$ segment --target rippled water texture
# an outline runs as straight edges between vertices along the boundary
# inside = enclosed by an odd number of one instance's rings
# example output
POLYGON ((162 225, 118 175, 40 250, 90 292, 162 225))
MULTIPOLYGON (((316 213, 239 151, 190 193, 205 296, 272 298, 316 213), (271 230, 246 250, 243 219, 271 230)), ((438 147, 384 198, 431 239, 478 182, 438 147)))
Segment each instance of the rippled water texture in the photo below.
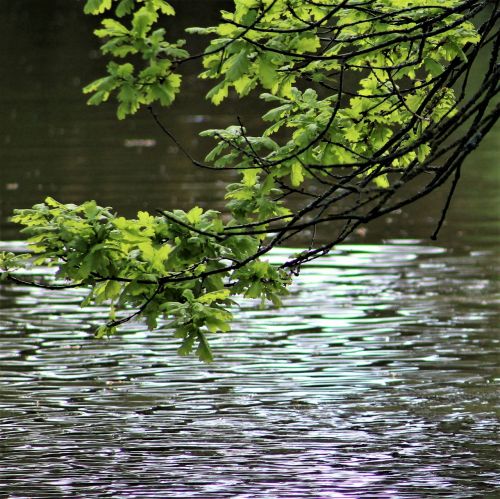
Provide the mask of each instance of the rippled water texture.
MULTIPOLYGON (((210 365, 176 355, 178 342, 167 329, 148 334, 140 323, 128 325, 120 336, 107 341, 92 340, 91 329, 107 318, 104 308, 79 308, 83 290, 50 291, 20 286, 0 286, 0 499, 75 498, 293 499, 298 498, 500 498, 498 394, 499 325, 499 190, 497 128, 464 166, 461 182, 437 244, 429 242, 446 195, 446 189, 393 217, 377 222, 334 252, 304 268, 281 309, 260 309, 254 302, 241 302, 231 333, 211 337, 216 361, 210 365)), ((103 62, 96 57, 96 43, 90 35, 95 22, 81 15, 81 2, 65 0, 15 2, 0 0, 4 22, 0 35, 0 62, 4 70, 0 85, 0 249, 19 249, 17 230, 6 219, 14 207, 27 207, 49 194, 64 202, 81 202, 89 197, 129 215, 142 208, 219 207, 227 178, 195 170, 161 134, 146 113, 124 123, 116 123, 112 106, 88 110, 80 93, 81 85, 101 75, 103 62)), ((198 158, 208 147, 196 140, 197 130, 233 124, 235 112, 253 127, 258 121, 256 101, 213 109, 202 98, 206 90, 195 78, 196 66, 185 76, 186 92, 177 105, 161 116, 198 158)), ((208 24, 224 1, 177 0, 182 24, 208 24)), ((293 250, 283 249, 271 255, 277 263, 293 250)), ((48 269, 35 268, 31 277, 36 278, 48 269)))
MULTIPOLYGON (((284 498, 491 497, 499 485, 495 378, 498 359, 497 319, 491 305, 495 300, 495 285, 489 278, 491 253, 481 252, 455 257, 443 248, 423 246, 414 241, 396 241, 380 246, 347 246, 305 268, 281 310, 261 310, 247 303, 238 311, 233 332, 213 339, 216 362, 209 366, 175 355, 176 342, 168 330, 146 335, 140 325, 130 326, 124 335, 104 343, 89 339, 88 327, 104 318, 104 310, 78 308, 81 291, 54 292, 20 287, 4 289, 0 319, 0 363, 2 382, 0 390, 0 489, 8 498, 35 497, 284 498)), ((284 256, 275 252, 273 258, 278 261, 284 256)))

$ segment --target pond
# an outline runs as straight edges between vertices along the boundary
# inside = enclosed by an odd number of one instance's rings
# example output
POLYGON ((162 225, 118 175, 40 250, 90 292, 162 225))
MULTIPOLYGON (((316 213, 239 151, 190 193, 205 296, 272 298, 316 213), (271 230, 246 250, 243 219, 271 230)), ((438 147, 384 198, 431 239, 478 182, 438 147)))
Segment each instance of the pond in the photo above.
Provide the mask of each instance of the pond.
MULTIPOLYGON (((56 497, 171 498, 345 498, 498 497, 500 486, 498 463, 498 334, 500 183, 497 154, 500 133, 498 126, 465 165, 463 178, 438 242, 430 242, 446 192, 440 192, 391 218, 378 222, 303 269, 281 309, 261 309, 252 302, 241 302, 231 333, 211 337, 216 361, 209 365, 175 355, 178 343, 167 328, 148 334, 140 323, 128 324, 121 336, 104 341, 93 340, 89 330, 106 319, 104 308, 79 308, 82 290, 50 291, 21 286, 0 286, 0 496, 11 499, 56 497)), ((116 122, 113 108, 88 109, 79 89, 103 69, 90 33, 96 21, 82 17, 80 1, 56 0, 49 9, 36 0, 0 2, 3 16, 1 66, 10 70, 1 81, 0 248, 21 249, 17 229, 5 220, 14 207, 28 207, 48 194, 66 203, 93 198, 130 216, 139 209, 221 205, 225 177, 198 171, 184 160, 144 113, 127 122, 116 122)), ((197 130, 231 123, 237 113, 250 123, 257 123, 260 103, 234 103, 214 109, 202 100, 206 89, 192 74, 186 74, 186 93, 174 108, 161 115, 199 158, 211 146, 197 140, 197 130)), ((224 1, 177 2, 189 24, 208 24, 224 1)), ((270 256, 276 263, 296 249, 283 248, 270 256)), ((34 279, 48 270, 35 267, 34 279)))

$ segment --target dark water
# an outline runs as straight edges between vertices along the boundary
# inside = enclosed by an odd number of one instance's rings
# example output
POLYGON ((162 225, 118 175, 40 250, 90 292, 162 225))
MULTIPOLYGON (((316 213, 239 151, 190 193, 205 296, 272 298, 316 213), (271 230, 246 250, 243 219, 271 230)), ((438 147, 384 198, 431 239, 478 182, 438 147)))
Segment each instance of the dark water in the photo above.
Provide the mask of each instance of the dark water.
MULTIPOLYGON (((121 336, 105 342, 91 339, 89 330, 107 317, 104 308, 80 309, 81 290, 58 292, 15 286, 0 286, 0 498, 91 497, 136 498, 479 498, 500 496, 498 447, 499 307, 499 192, 498 127, 465 166, 463 180, 438 244, 426 240, 434 228, 445 193, 439 193, 402 214, 369 227, 368 231, 302 271, 282 309, 259 310, 252 302, 242 302, 232 332, 212 338, 216 363, 206 366, 193 359, 176 357, 177 342, 165 328, 148 335, 140 324, 131 324, 121 336)), ((38 1, 0 2, 4 19, 0 57, 4 71, 0 79, 0 195, 2 248, 19 249, 17 230, 5 221, 12 208, 29 206, 48 194, 69 203, 94 198, 130 214, 142 208, 220 205, 225 178, 199 173, 161 136, 145 112, 129 122, 116 123, 112 108, 86 109, 79 87, 99 75, 102 62, 95 58, 95 43, 89 35, 93 23, 80 14, 81 2, 54 1, 52 11, 38 1)), ((196 141, 195 130, 231 123, 235 112, 256 123, 253 105, 234 104, 214 110, 201 99, 205 90, 188 73, 186 94, 175 108, 161 115, 200 157, 208 146, 196 141)), ((196 11, 201 24, 215 14, 217 2, 190 1, 181 5, 189 19, 196 11)), ((292 250, 273 253, 276 262, 292 250)), ((47 269, 33 269, 33 278, 47 269)))

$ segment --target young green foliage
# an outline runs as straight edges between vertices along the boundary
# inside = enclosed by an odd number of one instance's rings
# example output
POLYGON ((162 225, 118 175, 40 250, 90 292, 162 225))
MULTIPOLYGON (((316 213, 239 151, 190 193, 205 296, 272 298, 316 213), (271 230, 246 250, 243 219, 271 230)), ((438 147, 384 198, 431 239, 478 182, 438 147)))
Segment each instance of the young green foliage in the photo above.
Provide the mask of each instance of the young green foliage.
POLYGON ((107 208, 98 207, 93 200, 80 205, 63 204, 49 197, 44 203, 25 210, 17 210, 12 220, 23 225, 31 254, 0 253, 0 267, 7 275, 13 268, 23 266, 33 257, 33 264, 56 266, 58 278, 89 288, 89 293, 81 305, 106 304, 110 306, 110 322, 96 331, 96 337, 106 336, 116 331, 116 326, 138 315, 134 310, 138 310, 150 329, 157 328, 160 318, 167 327, 175 328, 176 336, 183 339, 179 352, 187 355, 196 344, 197 354, 204 362, 212 359, 205 335, 209 332, 229 331, 232 314, 229 309, 237 295, 266 298, 278 305, 280 295, 286 293, 286 276, 258 259, 251 265, 260 264, 264 270, 251 274, 240 269, 240 259, 255 252, 258 243, 249 236, 224 235, 225 226, 219 213, 212 210, 204 211, 197 206, 188 212, 176 210, 155 216, 143 211, 134 219, 119 218, 107 208), (256 290, 256 283, 269 283, 269 287, 256 290), (120 310, 120 319, 115 315, 120 310))
MULTIPOLYGON (((303 263, 323 254, 361 225, 432 191, 459 169, 465 153, 470 152, 495 121, 485 114, 489 100, 497 91, 498 69, 492 61, 477 96, 467 102, 457 83, 471 68, 479 46, 487 40, 496 18, 486 21, 479 32, 470 20, 488 6, 486 1, 432 0, 377 0, 362 6, 359 2, 323 0, 235 0, 232 11, 223 11, 218 26, 186 29, 187 33, 211 37, 204 54, 190 57, 182 40, 168 40, 166 27, 175 10, 166 0, 86 0, 84 13, 103 16, 95 35, 102 42, 101 51, 109 60, 106 75, 83 88, 93 106, 114 97, 118 101, 117 116, 121 120, 144 106, 170 106, 181 88, 180 65, 202 58, 200 78, 215 81, 206 97, 214 104, 255 91, 270 106, 262 117, 262 134, 250 137, 242 123, 222 129, 205 130, 201 135, 215 140, 215 145, 201 166, 239 171, 239 176, 227 185, 225 213, 195 207, 188 211, 139 212, 134 220, 123 218, 91 201, 79 205, 63 204, 50 198, 28 210, 18 210, 12 220, 24 226, 30 250, 28 255, 0 254, 1 278, 16 280, 13 271, 30 263, 57 266, 57 277, 69 285, 87 286, 89 292, 82 305, 109 304, 109 321, 95 332, 99 338, 115 333, 120 325, 139 317, 151 328, 170 326, 181 341, 179 353, 184 356, 195 350, 201 361, 213 360, 206 334, 229 331, 236 299, 249 298, 279 306, 292 277, 303 263), (311 229, 310 247, 276 268, 263 259, 267 252, 305 230, 311 229), (326 222, 343 222, 329 242, 316 246, 315 227, 326 222), (424 189, 401 202, 394 195, 414 179, 432 176, 424 189), (457 130, 464 130, 462 140, 443 146, 443 139, 457 130)), ((172 136, 153 111, 155 120, 172 136)))
MULTIPOLYGON (((129 17, 126 21, 110 18, 106 18, 101 21, 101 28, 95 30, 95 35, 102 40, 101 52, 114 58, 107 66, 107 75, 89 84, 84 88, 84 92, 93 94, 87 102, 91 105, 97 105, 108 100, 111 94, 114 94, 119 103, 117 113, 118 119, 123 119, 128 115, 133 114, 143 105, 148 105, 157 101, 164 106, 170 105, 179 91, 181 83, 181 75, 175 72, 174 61, 188 56, 188 52, 182 48, 186 41, 167 42, 165 38, 166 32, 165 28, 155 28, 161 15, 173 16, 175 12, 171 5, 163 0, 122 0, 116 4, 115 14, 118 18, 129 17), (116 62, 136 54, 141 56, 143 62, 139 67, 131 62, 121 63, 116 62)), ((90 14, 100 14, 111 9, 113 5, 112 0, 88 0, 84 10, 90 14)))

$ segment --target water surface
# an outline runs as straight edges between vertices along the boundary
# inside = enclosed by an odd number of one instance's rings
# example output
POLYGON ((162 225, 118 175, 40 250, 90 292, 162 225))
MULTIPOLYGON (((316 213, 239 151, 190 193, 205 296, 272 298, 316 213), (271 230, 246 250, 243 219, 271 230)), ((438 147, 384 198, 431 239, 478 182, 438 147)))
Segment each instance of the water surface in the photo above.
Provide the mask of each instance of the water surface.
MULTIPOLYGON (((495 379, 498 374, 498 319, 494 306, 499 287, 491 278, 491 254, 487 251, 456 257, 444 248, 424 246, 417 241, 401 240, 379 245, 341 246, 335 253, 304 269, 281 310, 261 310, 246 302, 237 313, 233 332, 213 339, 216 361, 212 366, 174 355, 177 344, 167 329, 148 335, 140 324, 130 325, 122 336, 105 342, 89 339, 88 327, 106 318, 104 309, 80 310, 81 291, 51 292, 20 287, 4 289, 0 319, 0 368, 3 376, 0 391, 0 489, 9 497, 259 497, 266 498, 347 497, 492 497, 500 484, 497 467, 498 401, 495 379)), ((284 256, 276 252, 272 257, 278 261, 284 256)))

